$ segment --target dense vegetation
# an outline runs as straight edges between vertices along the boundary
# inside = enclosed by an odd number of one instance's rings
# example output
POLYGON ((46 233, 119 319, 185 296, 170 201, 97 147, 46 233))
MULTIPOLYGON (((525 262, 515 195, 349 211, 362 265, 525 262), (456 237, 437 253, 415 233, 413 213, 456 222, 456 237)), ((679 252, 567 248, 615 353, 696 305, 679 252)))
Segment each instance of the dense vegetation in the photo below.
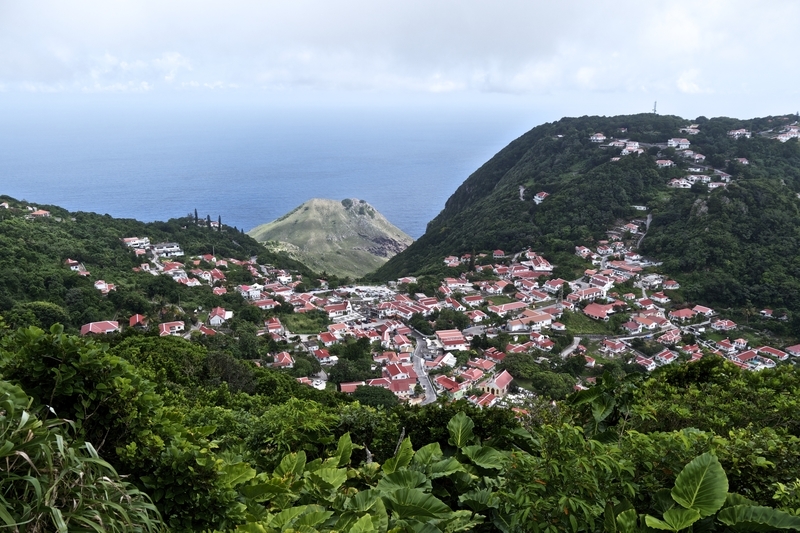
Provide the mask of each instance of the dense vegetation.
MULTIPOLYGON (((736 521, 736 531, 755 530, 758 523, 798 528, 800 460, 797 455, 800 431, 795 415, 800 397, 800 374, 792 365, 757 373, 743 372, 724 360, 710 357, 689 365, 663 368, 648 378, 635 373, 619 379, 606 372, 594 388, 569 396, 565 402, 533 401, 516 417, 510 409, 477 409, 464 402, 417 407, 364 405, 340 395, 302 386, 289 377, 176 338, 155 338, 142 335, 112 338, 111 347, 66 334, 56 325, 50 333, 31 328, 0 333, 0 431, 5 443, 0 449, 7 473, 0 480, 0 521, 24 531, 60 530, 175 531, 390 531, 609 531, 609 519, 625 532, 659 520, 677 531, 698 520, 720 532, 736 521), (702 487, 713 503, 683 496, 702 487), (783 512, 767 509, 776 504, 783 512)), ((364 391, 364 401, 376 398, 364 391)))
POLYGON ((625 156, 613 163, 610 159, 620 150, 600 147, 588 139, 595 132, 645 143, 665 143, 668 138, 687 136, 678 130, 691 122, 679 117, 648 115, 568 118, 536 127, 510 144, 469 177, 448 200, 443 211, 429 224, 425 235, 375 273, 377 279, 392 279, 409 274, 445 274, 442 259, 447 255, 502 249, 514 252, 531 246, 557 264, 571 264, 574 245, 594 245, 614 223, 637 216, 633 205, 645 205, 654 218, 641 250, 664 262, 663 270, 687 285, 687 296, 713 305, 730 306, 754 305, 800 310, 800 199, 800 145, 795 138, 785 143, 757 134, 797 120, 795 116, 746 120, 699 117, 692 122, 699 124, 700 134, 690 136, 692 150, 706 155, 706 163, 733 175, 733 184, 710 192, 704 187, 676 191, 666 186, 671 178, 685 176, 691 164, 669 148, 648 147, 645 154, 625 156), (754 132, 753 139, 730 139, 726 131, 744 127, 754 132), (675 168, 659 169, 654 162, 658 154, 677 163, 675 168), (540 206, 530 200, 541 190, 551 194, 540 206), (751 163, 744 167, 735 158, 746 157, 751 163), (524 201, 520 201, 520 187, 525 187, 524 201))
MULTIPOLYGON (((193 217, 150 223, 89 213, 70 213, 56 206, 38 206, 51 211, 51 218, 28 220, 22 217, 24 203, 2 196, 12 207, 0 211, 0 310, 12 326, 35 325, 45 328, 60 322, 70 331, 75 331, 83 324, 99 320, 124 319, 136 313, 161 320, 170 320, 178 315, 196 318, 194 311, 221 305, 236 312, 247 308, 239 294, 228 294, 222 297, 213 296, 209 286, 186 287, 165 276, 153 276, 145 272, 133 272, 145 260, 137 257, 120 240, 124 237, 149 237, 152 243, 177 241, 188 256, 178 259, 184 261, 191 255, 214 254, 218 257, 246 260, 256 256, 261 264, 270 264, 301 274, 309 284, 316 283, 316 277, 308 268, 285 255, 270 253, 254 240, 234 228, 223 226, 221 231, 194 223, 193 217), (83 264, 92 276, 83 277, 67 268, 64 263, 67 258, 83 264), (116 290, 104 296, 92 285, 97 278, 116 284, 116 290)), ((252 282, 252 274, 232 265, 225 273, 229 280, 241 283, 252 282)))

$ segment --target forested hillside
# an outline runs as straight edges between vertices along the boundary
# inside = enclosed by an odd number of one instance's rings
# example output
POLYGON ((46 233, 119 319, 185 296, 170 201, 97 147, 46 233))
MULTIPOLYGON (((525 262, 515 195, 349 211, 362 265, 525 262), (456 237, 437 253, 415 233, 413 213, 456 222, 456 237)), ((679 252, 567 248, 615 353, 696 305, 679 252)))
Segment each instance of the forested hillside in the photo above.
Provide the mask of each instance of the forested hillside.
MULTIPOLYGON (((120 317, 126 318, 136 313, 151 316, 173 314, 173 305, 191 310, 201 307, 208 309, 221 304, 238 310, 244 303, 237 293, 220 298, 213 296, 209 286, 187 287, 166 277, 133 271, 146 260, 137 256, 120 240, 125 237, 149 237, 152 243, 177 242, 187 255, 214 254, 220 257, 247 260, 257 255, 261 264, 267 263, 303 274, 310 281, 317 277, 305 266, 283 254, 270 253, 251 237, 223 224, 222 231, 205 225, 203 218, 197 223, 191 216, 166 222, 146 223, 91 213, 70 213, 57 206, 38 206, 51 212, 51 217, 31 219, 24 217, 26 205, 4 195, 0 200, 9 204, 9 209, 0 209, 0 311, 11 325, 34 324, 46 328, 57 322, 74 332, 84 323, 120 317), (84 277, 64 266, 68 258, 83 265, 91 275, 84 277), (104 295, 92 285, 99 278, 115 284, 115 290, 104 295)), ((248 272, 231 265, 228 278, 245 283, 253 279, 248 272)))
POLYGON ((443 257, 498 248, 513 252, 530 246, 556 263, 572 254, 576 245, 595 246, 613 223, 642 214, 632 206, 645 206, 654 219, 641 250, 664 263, 664 270, 685 283, 688 295, 717 305, 732 306, 748 303, 800 309, 800 245, 800 199, 800 146, 796 138, 783 143, 772 137, 784 126, 797 120, 796 115, 746 120, 723 118, 686 120, 679 117, 647 114, 630 116, 567 118, 537 127, 511 143, 468 178, 448 200, 443 211, 429 223, 426 234, 376 272, 376 279, 393 279, 406 274, 443 273, 443 257), (680 130, 693 122, 700 132, 690 136, 692 150, 706 156, 705 165, 732 175, 730 185, 710 191, 704 185, 685 190, 669 188, 668 181, 689 174, 693 164, 665 145, 668 139, 689 136, 680 130), (590 135, 603 131, 607 137, 641 142, 644 152, 618 158, 621 149, 591 142, 590 135), (752 138, 731 138, 726 132, 740 127, 753 131, 752 138), (539 205, 531 200, 539 191, 551 194, 539 205), (675 161, 672 168, 658 168, 657 158, 675 161), (747 158, 749 165, 739 164, 735 158, 747 158))

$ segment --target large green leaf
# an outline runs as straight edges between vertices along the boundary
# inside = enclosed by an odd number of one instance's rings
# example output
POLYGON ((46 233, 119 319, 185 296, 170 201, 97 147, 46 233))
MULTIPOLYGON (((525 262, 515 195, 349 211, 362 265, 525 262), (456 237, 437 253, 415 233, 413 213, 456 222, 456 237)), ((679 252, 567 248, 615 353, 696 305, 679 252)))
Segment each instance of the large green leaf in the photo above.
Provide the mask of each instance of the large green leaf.
POLYGON ((309 474, 309 478, 319 487, 330 490, 338 489, 347 479, 347 472, 345 469, 323 468, 309 474))
POLYGON ((572 405, 577 406, 594 401, 598 397, 604 393, 603 387, 593 387, 588 389, 576 392, 569 397, 568 403, 572 405))
POLYGON ((370 515, 364 515, 350 528, 349 533, 368 533, 376 530, 375 529, 372 521, 370 515))
POLYGON ((655 510, 663 514, 675 506, 675 501, 672 497, 670 489, 665 488, 657 491, 653 494, 653 506, 655 510))
POLYGON ((475 512, 480 512, 490 508, 494 508, 498 506, 497 502, 491 501, 492 492, 487 489, 476 490, 476 489, 459 496, 459 502, 475 512))
POLYGON ((290 483, 286 480, 273 478, 263 483, 252 485, 245 485, 239 486, 237 490, 245 497, 254 499, 257 501, 262 501, 267 500, 277 495, 292 493, 290 483))
POLYGON ((648 515, 645 519, 647 526, 658 529, 677 532, 688 527, 695 522, 700 519, 700 513, 694 509, 686 509, 677 507, 669 510, 663 516, 663 521, 648 515))
POLYGON ((442 518, 451 512, 450 508, 433 495, 426 493, 419 489, 409 489, 400 489, 388 495, 389 506, 396 516, 396 518, 405 519, 423 519, 442 518))
POLYGON ((432 479, 448 476, 455 473, 463 471, 463 465, 458 460, 453 457, 449 457, 449 458, 438 461, 432 464, 429 469, 428 476, 432 479))
POLYGON ((473 437, 473 433, 474 423, 464 412, 460 412, 450 420, 447 427, 450 434, 449 443, 457 447, 461 448, 471 441, 473 437))
POLYGON ((347 499, 346 509, 361 513, 369 511, 379 499, 380 495, 376 490, 369 489, 358 493, 347 499))
POLYGON ((595 399, 592 403, 592 414, 595 421, 599 423, 609 416, 613 411, 616 404, 616 401, 614 397, 608 394, 603 394, 595 399))
POLYGON ((293 520, 307 511, 309 506, 302 505, 304 506, 292 507, 283 510, 273 516, 269 523, 269 526, 276 529, 282 529, 291 523, 293 520))
POLYGON ((635 533, 637 530, 637 514, 635 509, 631 508, 619 513, 616 518, 616 521, 619 533, 635 533))
POLYGON ((339 438, 337 449, 334 457, 338 458, 337 466, 342 467, 350 463, 352 452, 354 447, 349 433, 346 433, 339 438))
POLYGON ((391 492, 403 488, 430 488, 430 482, 424 474, 419 472, 406 469, 401 469, 384 476, 377 484, 376 489, 385 492, 391 492))
POLYGON ((292 453, 285 455, 276 469, 275 469, 274 474, 280 477, 283 477, 289 474, 293 474, 295 477, 301 475, 306 465, 306 456, 305 452, 301 451, 297 453, 292 453))
POLYGON ((257 472, 256 470, 250 467, 248 463, 240 462, 241 463, 229 464, 225 464, 221 470, 221 482, 226 486, 233 487, 250 480, 256 476, 257 472))
POLYGON ((756 502, 736 493, 728 493, 724 507, 730 507, 738 505, 757 505, 756 502))
POLYGON ((414 454, 410 439, 408 437, 403 440, 399 449, 395 456, 386 460, 382 466, 382 469, 385 474, 390 474, 401 468, 408 466, 414 454))
POLYGON ((717 512, 724 504, 727 496, 728 486, 728 481, 724 471, 717 458, 712 454, 707 452, 691 461, 679 474, 671 493, 674 500, 683 507, 697 510, 701 517, 709 516, 717 512))
POLYGON ((297 528, 301 526, 315 527, 323 523, 334 514, 332 511, 314 510, 313 511, 305 512, 292 523, 292 528, 297 528))
POLYGON ((496 449, 486 446, 475 445, 462 448, 463 453, 475 464, 481 467, 499 470, 503 468, 507 460, 506 455, 496 449))
POLYGON ((426 465, 441 458, 442 456, 442 451, 438 442, 434 442, 424 446, 415 452, 413 459, 415 464, 426 465))
POLYGON ((718 520, 727 525, 739 531, 770 531, 776 529, 792 529, 796 530, 800 529, 800 517, 789 514, 769 507, 749 505, 738 505, 726 508, 719 512, 717 516, 718 520))

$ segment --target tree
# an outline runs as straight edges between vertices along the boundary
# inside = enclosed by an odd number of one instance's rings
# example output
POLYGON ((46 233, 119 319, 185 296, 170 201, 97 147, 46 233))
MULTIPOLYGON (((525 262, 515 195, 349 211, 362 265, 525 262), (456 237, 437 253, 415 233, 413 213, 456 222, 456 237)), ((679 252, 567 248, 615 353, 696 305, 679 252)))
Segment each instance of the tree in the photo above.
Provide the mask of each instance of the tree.
POLYGON ((358 386, 351 396, 362 404, 374 407, 378 407, 391 408, 399 404, 397 396, 387 389, 381 387, 367 386, 358 386))
POLYGON ((218 215, 218 232, 220 232, 222 231, 221 216, 222 215, 218 215))
POLYGON ((198 213, 196 207, 194 210, 194 222, 196 226, 198 222, 198 213))
POLYGON ((210 214, 207 214, 207 217, 206 222, 207 228, 211 228, 211 223, 210 214))

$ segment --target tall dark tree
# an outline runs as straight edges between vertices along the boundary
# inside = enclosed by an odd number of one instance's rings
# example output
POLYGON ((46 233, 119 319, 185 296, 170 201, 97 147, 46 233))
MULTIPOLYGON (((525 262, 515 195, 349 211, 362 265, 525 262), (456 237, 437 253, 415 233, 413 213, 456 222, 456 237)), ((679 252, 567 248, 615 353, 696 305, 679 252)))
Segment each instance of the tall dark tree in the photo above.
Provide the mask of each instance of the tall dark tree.
POLYGON ((198 213, 196 207, 194 210, 194 218, 195 226, 198 222, 198 213))
POLYGON ((218 230, 220 233, 222 228, 221 219, 221 215, 218 215, 218 230))
POLYGON ((207 214, 207 220, 206 218, 207 226, 209 229, 211 226, 211 222, 210 215, 207 214))

